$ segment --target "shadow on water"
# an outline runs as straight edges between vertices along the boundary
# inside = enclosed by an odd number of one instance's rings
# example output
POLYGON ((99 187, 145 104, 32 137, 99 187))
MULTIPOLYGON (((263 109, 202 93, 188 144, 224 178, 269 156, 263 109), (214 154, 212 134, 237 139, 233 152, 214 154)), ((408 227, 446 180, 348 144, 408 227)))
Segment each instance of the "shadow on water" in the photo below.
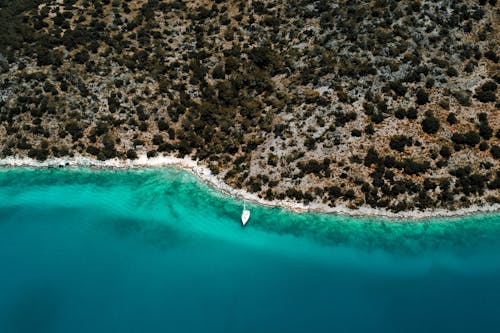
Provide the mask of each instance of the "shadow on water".
POLYGON ((279 233, 310 237, 316 241, 326 245, 337 245, 352 246, 368 250, 377 249, 409 255, 414 255, 441 250, 456 250, 467 251, 478 246, 498 245, 500 241, 500 219, 496 216, 492 215, 469 217, 436 221, 419 221, 407 222, 387 221, 371 218, 350 218, 338 215, 312 214, 296 214, 288 212, 276 213, 272 211, 257 212, 263 214, 256 226, 265 230, 279 233), (282 218, 283 214, 287 218, 282 218))
MULTIPOLYGON (((189 239, 188 233, 199 232, 211 232, 218 229, 231 228, 234 233, 239 220, 243 201, 228 196, 200 181, 191 173, 175 168, 157 169, 109 170, 75 169, 51 169, 42 171, 29 169, 0 169, 0 184, 7 195, 16 189, 37 187, 43 190, 44 186, 84 184, 93 189, 92 195, 100 196, 103 209, 113 210, 114 217, 105 219, 118 235, 130 237, 136 233, 140 239, 162 246, 166 246, 189 239)), ((468 251, 477 247, 498 246, 500 242, 500 219, 498 215, 481 215, 414 222, 392 221, 376 218, 356 218, 340 215, 313 213, 296 213, 280 208, 247 203, 253 215, 245 230, 306 238, 326 246, 348 246, 368 250, 377 249, 400 254, 413 255, 439 250, 468 251)))
POLYGON ((6 332, 27 333, 38 332, 42 333, 47 332, 55 332, 63 305, 61 301, 62 299, 58 293, 58 288, 47 286, 40 286, 27 288, 20 294, 16 298, 4 314, 7 319, 5 326, 6 332))
POLYGON ((149 246, 164 250, 177 247, 182 244, 187 244, 190 240, 189 235, 170 224, 160 223, 156 221, 135 218, 117 217, 103 219, 98 228, 113 233, 115 237, 122 238, 126 238, 135 241, 139 241, 144 243, 149 246))

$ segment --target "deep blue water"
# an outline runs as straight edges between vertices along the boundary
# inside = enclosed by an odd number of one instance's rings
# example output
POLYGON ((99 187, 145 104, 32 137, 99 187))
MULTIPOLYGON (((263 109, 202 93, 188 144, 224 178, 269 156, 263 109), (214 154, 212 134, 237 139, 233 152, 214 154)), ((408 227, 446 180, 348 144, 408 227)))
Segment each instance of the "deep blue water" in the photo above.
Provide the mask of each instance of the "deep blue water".
POLYGON ((253 216, 245 229, 239 225, 241 203, 211 189, 188 173, 176 169, 121 171, 0 169, 0 332, 495 332, 500 326, 500 215, 489 215, 408 223, 317 214, 296 214, 280 209, 248 204, 253 216))

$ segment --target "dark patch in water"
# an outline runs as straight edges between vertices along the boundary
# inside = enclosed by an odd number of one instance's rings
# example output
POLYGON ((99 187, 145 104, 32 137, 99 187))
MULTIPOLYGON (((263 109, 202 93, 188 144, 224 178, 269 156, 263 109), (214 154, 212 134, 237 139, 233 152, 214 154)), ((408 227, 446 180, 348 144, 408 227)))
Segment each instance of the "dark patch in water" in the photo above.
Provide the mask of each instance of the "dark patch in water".
POLYGON ((7 332, 23 333, 31 333, 36 332, 40 333, 49 332, 53 332, 58 322, 58 318, 62 308, 61 299, 57 288, 46 286, 34 286, 24 290, 13 303, 10 307, 7 314, 6 329, 7 332))
POLYGON ((147 245, 163 249, 166 249, 176 247, 188 241, 187 235, 171 225, 153 221, 143 220, 128 218, 111 218, 101 222, 101 224, 104 228, 112 231, 116 236, 123 238, 127 238, 142 242, 147 245))

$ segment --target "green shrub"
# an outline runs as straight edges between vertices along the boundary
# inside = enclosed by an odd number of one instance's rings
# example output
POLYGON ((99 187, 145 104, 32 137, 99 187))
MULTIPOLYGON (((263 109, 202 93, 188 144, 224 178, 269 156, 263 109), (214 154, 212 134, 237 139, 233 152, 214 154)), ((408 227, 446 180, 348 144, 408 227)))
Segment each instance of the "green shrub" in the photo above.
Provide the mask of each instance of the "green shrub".
POLYGON ((496 100, 496 95, 494 91, 478 91, 473 97, 480 101, 481 102, 486 103, 491 102, 495 102, 496 100))
POLYGON ((435 134, 440 128, 440 123, 438 119, 431 115, 424 118, 424 119, 421 124, 422 126, 423 131, 428 134, 435 134))
POLYGON ((379 156, 376 150, 372 147, 368 149, 368 150, 364 160, 364 165, 368 167, 369 167, 373 164, 378 164, 379 162, 379 156))
POLYGON ((427 92, 424 89, 420 88, 419 88, 416 93, 416 101, 418 105, 424 105, 428 103, 429 101, 429 96, 427 92))
POLYGON ((487 122, 480 122, 478 126, 479 128, 479 135, 485 139, 485 140, 489 140, 493 135, 493 129, 489 126, 487 122))
POLYGON ((359 129, 354 129, 351 131, 351 135, 354 137, 361 137, 362 133, 359 129))
POLYGON ((417 162, 411 159, 405 159, 403 163, 403 167, 404 173, 408 174, 409 175, 417 175, 424 172, 428 170, 430 166, 428 162, 417 162))
POLYGON ((410 146, 413 144, 413 140, 411 138, 404 135, 396 135, 391 138, 389 145, 391 149, 401 152, 403 152, 405 148, 405 146, 410 146))
POLYGON ((469 91, 464 90, 454 91, 453 95, 460 105, 465 106, 470 106, 471 104, 471 95, 469 91))
POLYGON ((440 152, 439 152, 442 157, 447 158, 451 156, 451 151, 449 147, 445 146, 443 146, 440 150, 440 152))
POLYGON ((413 120, 417 119, 418 115, 417 109, 412 107, 408 109, 406 113, 406 117, 411 120, 413 120))
POLYGON ((500 58, 493 50, 489 50, 484 54, 486 58, 494 62, 494 63, 498 63, 500 59, 500 58))
POLYGON ((491 154, 492 155, 494 159, 500 159, 500 146, 496 145, 493 145, 490 150, 491 154))
POLYGON ((466 142, 464 142, 470 146, 474 146, 477 145, 480 141, 480 137, 477 132, 471 131, 467 131, 469 132, 465 133, 466 142))
POLYGON ((157 121, 158 130, 159 129, 161 131, 167 131, 169 128, 169 124, 165 121, 166 120, 162 118, 157 121))
POLYGON ((447 122, 451 125, 453 125, 457 123, 457 119, 455 114, 452 112, 453 113, 449 113, 446 120, 447 120, 447 122))
POLYGON ((408 89, 405 87, 401 81, 393 81, 389 83, 389 87, 395 92, 397 96, 404 96, 406 93, 408 89))
POLYGON ((86 149, 87 153, 88 153, 95 156, 99 155, 100 151, 100 149, 92 145, 88 145, 86 149))
POLYGON ((159 145, 163 144, 164 143, 164 139, 163 136, 159 135, 160 134, 155 134, 153 137, 152 142, 153 144, 158 146, 159 145))
POLYGON ((126 153, 126 155, 127 159, 128 159, 132 160, 137 159, 137 154, 135 150, 133 149, 128 149, 126 153))
POLYGON ((369 135, 373 135, 375 132, 375 130, 373 124, 369 124, 364 128, 364 132, 369 135))
POLYGON ((262 46, 261 47, 257 47, 250 50, 249 54, 250 58, 256 66, 260 67, 261 68, 266 68, 272 64, 273 64, 274 58, 275 56, 270 47, 266 47, 262 46))

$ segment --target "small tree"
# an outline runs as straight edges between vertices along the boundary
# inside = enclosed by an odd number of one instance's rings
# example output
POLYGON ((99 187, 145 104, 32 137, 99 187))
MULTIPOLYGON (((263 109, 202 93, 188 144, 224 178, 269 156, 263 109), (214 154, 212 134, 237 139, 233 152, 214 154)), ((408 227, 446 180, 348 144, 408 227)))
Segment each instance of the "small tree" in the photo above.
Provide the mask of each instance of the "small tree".
POLYGON ((498 159, 500 159, 500 146, 496 145, 493 145, 490 150, 491 154, 492 154, 493 158, 498 159))
POLYGON ((450 125, 453 125, 457 123, 457 119, 455 114, 452 112, 453 113, 449 113, 446 120, 450 125))
POLYGON ((133 149, 128 149, 126 153, 127 158, 131 160, 137 159, 137 154, 135 150, 133 149))
POLYGON ((431 115, 425 118, 421 123, 423 131, 428 134, 435 134, 440 128, 440 124, 438 119, 431 115))
POLYGON ((429 96, 427 92, 424 89, 420 88, 416 91, 417 104, 422 105, 424 105, 428 103, 429 101, 429 96))
POLYGON ((411 146, 413 142, 412 139, 406 136, 402 135, 397 135, 393 137, 392 137, 389 144, 390 148, 397 151, 402 152, 404 151, 406 145, 407 146, 411 146))

